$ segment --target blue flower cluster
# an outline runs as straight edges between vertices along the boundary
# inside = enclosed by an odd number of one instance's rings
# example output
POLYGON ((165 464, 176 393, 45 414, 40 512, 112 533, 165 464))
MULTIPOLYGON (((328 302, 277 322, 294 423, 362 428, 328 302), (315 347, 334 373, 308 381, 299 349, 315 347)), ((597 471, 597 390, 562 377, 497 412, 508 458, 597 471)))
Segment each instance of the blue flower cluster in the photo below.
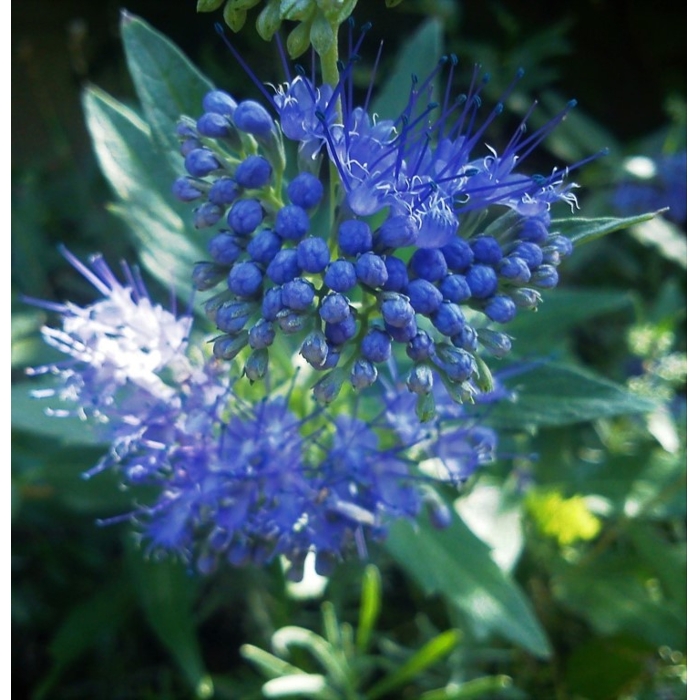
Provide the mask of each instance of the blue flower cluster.
POLYGON ((477 467, 493 460, 497 446, 496 433, 477 424, 464 407, 452 403, 444 389, 436 388, 436 416, 426 424, 418 422, 414 407, 417 397, 392 385, 381 388, 379 417, 369 421, 321 409, 300 418, 291 408, 291 392, 254 403, 233 392, 226 361, 204 357, 190 341, 191 316, 179 317, 151 301, 137 271, 124 268, 127 283, 122 285, 99 255, 87 267, 66 251, 67 259, 104 295, 102 299, 84 308, 71 304, 37 303, 61 314, 62 328, 43 328, 45 340, 68 356, 66 361, 34 369, 32 373, 58 375, 57 388, 39 392, 37 396, 59 395, 79 416, 92 418, 110 447, 106 457, 85 475, 89 477, 109 467, 117 469, 125 485, 155 488, 156 500, 124 516, 138 523, 147 550, 155 555, 174 553, 208 574, 223 560, 235 565, 264 563, 281 554, 291 562, 290 577, 300 577, 307 554, 314 551, 318 573, 326 573, 351 551, 366 552, 366 538, 382 539, 394 518, 414 518, 425 503, 437 525, 446 526, 449 514, 433 484, 464 482, 477 467))
POLYGON ((277 333, 294 337, 301 355, 316 371, 328 371, 314 386, 314 397, 324 405, 333 401, 346 381, 359 391, 377 382, 380 366, 394 357, 408 367, 403 378, 412 393, 430 395, 437 374, 458 401, 469 399, 490 386, 487 366, 479 356, 482 350, 501 358, 511 349, 510 336, 489 326, 509 323, 520 309, 536 309, 541 291, 558 284, 557 265, 573 251, 570 240, 552 230, 549 209, 554 202, 577 203, 563 171, 555 169, 549 177, 521 175, 514 170, 564 118, 574 103, 538 131, 526 136, 525 119, 500 156, 490 148, 486 156, 476 154, 486 127, 503 110, 500 104, 477 130, 474 126, 482 84, 476 71, 469 92, 450 102, 449 91, 441 108, 432 102, 418 115, 416 105, 428 95, 436 72, 448 66, 451 85, 456 59, 446 56, 422 85, 413 81, 405 108, 397 120, 376 120, 365 106, 352 105, 352 55, 337 87, 316 84, 303 73, 276 89, 270 100, 276 119, 257 101, 239 103, 219 89, 204 96, 202 116, 183 120, 178 127, 187 174, 176 181, 173 193, 182 200, 199 202, 194 211, 195 227, 219 226, 208 244, 212 260, 194 266, 194 285, 201 290, 218 289, 204 307, 222 334, 214 341, 214 355, 230 360, 245 350, 245 373, 252 382, 265 376, 277 333), (285 181, 283 143, 284 138, 299 143, 299 160, 307 169, 285 181), (317 177, 325 153, 340 183, 329 192, 317 177), (500 209, 501 215, 484 218, 489 208, 500 209))

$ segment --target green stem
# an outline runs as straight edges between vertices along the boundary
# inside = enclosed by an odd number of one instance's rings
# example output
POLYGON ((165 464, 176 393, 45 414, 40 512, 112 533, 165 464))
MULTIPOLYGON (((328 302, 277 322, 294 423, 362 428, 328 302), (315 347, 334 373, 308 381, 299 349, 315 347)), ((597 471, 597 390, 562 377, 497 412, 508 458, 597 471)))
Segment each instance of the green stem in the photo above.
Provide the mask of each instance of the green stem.
POLYGON ((323 83, 327 84, 333 87, 337 85, 339 81, 338 60, 339 56, 338 49, 338 35, 339 25, 336 23, 331 23, 334 36, 334 40, 329 50, 324 53, 319 55, 321 62, 321 73, 323 83))

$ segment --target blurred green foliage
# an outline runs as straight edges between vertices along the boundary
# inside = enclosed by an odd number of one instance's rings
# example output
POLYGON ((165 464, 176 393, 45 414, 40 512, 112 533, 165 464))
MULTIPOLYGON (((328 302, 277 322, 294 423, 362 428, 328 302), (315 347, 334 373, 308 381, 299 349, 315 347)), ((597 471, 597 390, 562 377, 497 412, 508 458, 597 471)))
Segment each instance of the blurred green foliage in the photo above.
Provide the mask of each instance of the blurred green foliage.
MULTIPOLYGON (((150 26, 137 20, 126 25, 124 41, 140 107, 128 92, 118 100, 91 86, 82 99, 102 169, 111 181, 111 195, 92 157, 75 158, 56 127, 53 150, 41 161, 13 167, 13 378, 13 666, 18 698, 227 698, 294 697, 548 700, 680 700, 686 697, 686 598, 685 231, 662 216, 587 243, 565 264, 562 288, 547 296, 534 322, 513 322, 522 358, 534 366, 511 381, 522 401, 490 416, 508 434, 503 460, 476 476, 455 504, 455 524, 446 531, 395 527, 384 547, 371 550, 372 567, 349 561, 315 590, 291 587, 280 568, 223 570, 209 579, 198 579, 176 562, 144 561, 127 523, 96 527, 93 520, 127 513, 134 502, 110 474, 86 482, 79 477, 102 453, 93 436, 78 420, 46 420, 21 370, 51 357, 36 335, 47 315, 21 302, 17 295, 85 301, 90 293, 77 282, 54 248, 63 241, 79 256, 99 248, 111 259, 136 257, 155 279, 188 299, 188 260, 197 259, 201 243, 186 234, 186 212, 168 196, 170 175, 179 165, 167 157, 169 126, 179 113, 196 111, 197 95, 211 83, 150 26), (147 85, 143 65, 156 59, 161 72, 147 85), (131 205, 103 204, 126 193, 131 205), (154 50, 148 58, 137 53, 147 45, 154 50)), ((627 3, 585 3, 554 15, 513 2, 486 3, 474 8, 457 2, 405 1, 394 9, 358 2, 357 19, 371 18, 389 59, 421 19, 428 17, 418 55, 453 50, 466 66, 477 60, 494 72, 488 97, 496 99, 520 64, 528 73, 506 104, 514 125, 538 94, 544 119, 573 91, 583 104, 546 145, 552 155, 569 163, 607 146, 612 152, 580 173, 582 216, 610 216, 610 193, 623 176, 627 156, 682 150, 685 142, 683 75, 662 75, 630 65, 645 41, 643 66, 673 63, 672 39, 680 27, 627 3), (617 71, 610 71, 609 54, 595 49, 617 30, 617 71), (588 51, 580 41, 592 24, 600 30, 588 51)), ((200 47, 201 63, 221 87, 250 93, 250 87, 212 40, 200 47)), ((240 32, 241 47, 266 71, 253 26, 240 32)), ((181 33, 188 33, 189 14, 183 13, 181 33)), ((386 87, 377 104, 393 99, 386 87)))

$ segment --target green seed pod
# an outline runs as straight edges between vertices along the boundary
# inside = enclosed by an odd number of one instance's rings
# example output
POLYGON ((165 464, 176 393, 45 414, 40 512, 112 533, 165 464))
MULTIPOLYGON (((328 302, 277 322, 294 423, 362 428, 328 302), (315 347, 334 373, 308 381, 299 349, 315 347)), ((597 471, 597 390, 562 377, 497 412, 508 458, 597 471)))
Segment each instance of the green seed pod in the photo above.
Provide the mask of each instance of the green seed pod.
POLYGON ((223 4, 224 0, 197 0, 197 12, 211 12, 216 10, 223 4))
POLYGON ((241 30, 245 24, 247 16, 247 10, 238 9, 232 4, 232 0, 229 0, 224 9, 224 19, 227 25, 235 32, 237 32, 241 30))
POLYGON ((420 422, 427 422, 431 420, 435 417, 435 401, 432 393, 427 393, 419 396, 415 408, 416 415, 420 422))
POLYGON ((310 37, 311 21, 307 20, 297 25, 290 33, 287 38, 287 49, 291 59, 296 59, 309 49, 310 43, 310 37))
POLYGON ((259 34, 265 41, 269 41, 279 29, 281 24, 280 0, 269 0, 268 4, 260 12, 256 20, 256 28, 259 34))
POLYGON ((330 23, 323 14, 318 13, 311 24, 310 36, 310 40, 316 52, 320 55, 326 54, 336 44, 337 36, 330 23))
POLYGON ((310 19, 315 12, 316 6, 314 0, 281 0, 280 7, 280 16, 284 19, 296 21, 304 21, 310 19))

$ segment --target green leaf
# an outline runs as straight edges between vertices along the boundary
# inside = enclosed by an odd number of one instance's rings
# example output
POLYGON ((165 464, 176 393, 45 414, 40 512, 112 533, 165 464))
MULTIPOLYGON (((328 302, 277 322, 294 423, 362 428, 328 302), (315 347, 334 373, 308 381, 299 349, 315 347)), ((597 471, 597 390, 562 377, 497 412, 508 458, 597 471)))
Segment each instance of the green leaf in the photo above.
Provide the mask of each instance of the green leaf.
POLYGON ((91 87, 82 96, 87 123, 100 166, 121 202, 111 208, 124 220, 138 247, 142 263, 155 278, 168 288, 174 288, 182 300, 190 301, 192 292, 191 271, 193 262, 207 258, 204 248, 188 238, 185 219, 188 215, 186 206, 164 198, 163 193, 169 193, 171 178, 169 169, 159 156, 152 141, 149 127, 140 117, 99 89, 91 87))
POLYGON ((593 700, 607 700, 611 698, 624 697, 626 689, 630 688, 636 679, 642 678, 654 652, 654 648, 633 638, 620 637, 595 638, 575 648, 567 662, 566 675, 567 683, 573 694, 593 700))
POLYGON ((428 668, 447 655, 455 648, 461 637, 459 630, 448 630, 432 639, 397 669, 377 684, 369 689, 366 694, 367 700, 375 700, 383 696, 390 691, 408 683, 424 670, 428 668))
POLYGON ((656 402, 632 393, 626 389, 601 377, 577 367, 558 363, 543 362, 542 364, 524 367, 522 372, 506 381, 507 386, 516 391, 516 399, 512 402, 502 402, 495 406, 488 418, 498 427, 521 428, 531 428, 539 426, 560 426, 620 415, 650 412, 656 408, 656 402))
POLYGON ((213 696, 213 688, 203 661, 194 620, 193 607, 197 590, 198 580, 187 573, 182 565, 168 561, 150 562, 145 559, 142 552, 130 548, 129 561, 133 584, 138 593, 143 611, 150 626, 163 645, 173 656, 180 666, 198 698, 207 698, 213 696))
POLYGON ((141 19, 124 11, 122 15, 121 32, 129 70, 146 118, 153 132, 154 139, 163 149, 165 153, 172 154, 179 164, 179 146, 175 131, 177 121, 181 115, 199 115, 203 96, 215 87, 168 38, 158 32, 141 19))
POLYGON ((378 568, 373 565, 368 565, 364 572, 356 640, 358 653, 364 653, 368 646, 375 623, 381 608, 381 576, 378 568))
POLYGON ((305 674, 303 670, 293 665, 262 649, 250 644, 244 644, 240 650, 241 656, 255 665, 259 672, 271 679, 283 676, 295 674, 305 674))
POLYGON ((452 524, 444 530, 436 530, 424 521, 417 532, 411 524, 401 521, 391 528, 385 547, 426 593, 442 595, 465 615, 475 635, 483 638, 490 634, 497 634, 520 646, 536 656, 546 659, 551 653, 549 643, 525 596, 512 579, 503 573, 491 558, 488 547, 479 539, 455 516, 452 524))
POLYGON ((124 580, 120 579, 100 590, 85 602, 74 607, 60 625, 49 646, 53 666, 49 675, 39 687, 34 696, 35 700, 39 700, 49 693, 66 667, 76 661, 97 644, 102 637, 112 634, 127 620, 127 616, 134 602, 129 589, 124 580))
POLYGON ((36 435, 58 439, 64 444, 79 445, 97 445, 101 443, 97 435, 86 422, 75 416, 47 416, 47 410, 66 410, 66 404, 57 397, 37 398, 32 395, 33 391, 48 390, 58 383, 50 378, 42 378, 35 381, 28 381, 15 384, 11 387, 11 424, 13 429, 29 432, 36 435))
MULTIPOLYGON (((402 47, 391 75, 385 82, 379 94, 373 102, 370 111, 377 114, 384 119, 395 119, 407 105, 412 86, 411 75, 415 74, 418 78, 418 86, 424 81, 435 67, 443 52, 443 25, 439 19, 429 19, 423 23, 402 47)), ((424 93, 413 107, 412 115, 416 117, 424 111, 428 103, 428 96, 424 93)), ((437 100, 437 90, 432 90, 431 99, 437 100)))
POLYGON ((666 258, 674 262, 683 268, 687 268, 687 237, 672 223, 661 217, 657 217, 631 227, 630 234, 641 243, 655 249, 666 258))
POLYGON ((512 679, 508 676, 500 675, 480 678, 456 685, 451 685, 447 688, 426 692, 420 696, 420 700, 475 700, 486 696, 491 697, 491 693, 496 693, 500 690, 511 687, 512 679))
POLYGON ((645 568, 640 567, 638 559, 615 552, 604 559, 599 558, 586 565, 562 567, 561 573, 552 578, 552 588, 555 598, 562 604, 582 617, 601 635, 629 634, 646 641, 655 647, 666 645, 674 649, 684 649, 686 644, 685 608, 659 595, 645 568))
POLYGON ((592 219, 574 217, 552 220, 550 230, 558 232, 567 237, 576 245, 591 241, 616 231, 648 221, 661 214, 664 210, 623 218, 611 217, 604 217, 592 219))
POLYGON ((569 331, 587 321, 596 317, 627 309, 631 312, 634 307, 634 296, 628 292, 600 289, 594 290, 569 288, 556 290, 543 294, 543 299, 536 312, 522 312, 507 326, 507 332, 515 338, 518 346, 526 348, 529 356, 547 356, 554 348, 567 342, 569 331))

